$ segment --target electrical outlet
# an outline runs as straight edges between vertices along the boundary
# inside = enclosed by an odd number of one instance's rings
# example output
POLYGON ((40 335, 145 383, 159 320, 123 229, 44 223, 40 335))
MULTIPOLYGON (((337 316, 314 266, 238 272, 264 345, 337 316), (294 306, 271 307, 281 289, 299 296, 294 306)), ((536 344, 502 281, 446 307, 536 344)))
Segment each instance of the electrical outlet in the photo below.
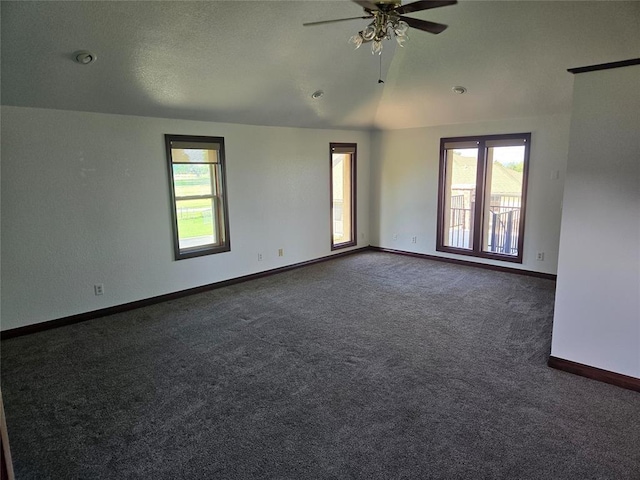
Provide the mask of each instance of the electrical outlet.
POLYGON ((103 295, 104 293, 104 285, 102 284, 95 284, 94 287, 94 293, 96 296, 103 295))
POLYGON ((544 252, 537 252, 537 261, 544 261, 544 252))
POLYGON ((394 241, 398 239, 398 234, 393 234, 393 237, 392 237, 394 241))
POLYGON ((417 236, 413 236, 411 242, 414 244, 418 243, 417 242, 417 236))
POLYGON ((361 233, 361 237, 363 241, 365 238, 365 234, 363 233, 361 233))
POLYGON ((278 250, 278 256, 280 257, 284 256, 283 249, 281 248, 279 249, 278 250))
POLYGON ((262 261, 263 259, 263 255, 262 253, 258 253, 257 257, 258 261, 262 261))

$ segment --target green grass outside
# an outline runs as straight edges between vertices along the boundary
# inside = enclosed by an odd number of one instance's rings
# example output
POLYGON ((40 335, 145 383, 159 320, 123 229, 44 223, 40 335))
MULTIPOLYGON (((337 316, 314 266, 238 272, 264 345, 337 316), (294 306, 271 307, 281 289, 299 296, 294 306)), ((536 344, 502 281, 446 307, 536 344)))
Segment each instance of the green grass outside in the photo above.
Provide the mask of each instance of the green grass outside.
POLYGON ((181 238, 190 238, 208 235, 212 235, 213 229, 211 212, 206 210, 200 210, 211 206, 210 200, 205 199, 200 200, 189 200, 189 210, 177 211, 179 236, 181 238))
POLYGON ((178 219, 178 226, 180 238, 190 238, 202 236, 211 235, 213 230, 210 217, 206 223, 201 216, 201 218, 196 218, 178 219))
POLYGON ((177 184, 180 182, 176 182, 176 196, 208 195, 212 194, 210 183, 187 183, 177 184))

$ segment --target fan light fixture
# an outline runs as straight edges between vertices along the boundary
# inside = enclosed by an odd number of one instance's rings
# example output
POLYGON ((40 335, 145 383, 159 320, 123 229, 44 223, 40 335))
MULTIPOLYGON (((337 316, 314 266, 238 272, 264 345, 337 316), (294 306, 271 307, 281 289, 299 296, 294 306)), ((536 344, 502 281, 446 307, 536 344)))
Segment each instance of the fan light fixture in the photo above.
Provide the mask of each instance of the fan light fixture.
POLYGON ((372 43, 371 48, 372 54, 381 55, 384 40, 390 40, 393 36, 401 47, 408 38, 407 31, 409 27, 435 34, 439 34, 446 29, 446 25, 403 15, 455 4, 457 0, 418 0, 403 5, 401 0, 350 0, 363 8, 366 15, 362 16, 304 23, 303 26, 321 25, 360 19, 372 20, 368 26, 350 38, 349 42, 354 44, 357 50, 364 43, 372 43))
POLYGON ((400 19, 400 15, 394 12, 387 13, 379 10, 371 12, 375 18, 366 28, 350 38, 349 42, 355 44, 356 49, 366 42, 371 42, 371 46, 372 54, 381 54, 383 46, 382 41, 386 39, 389 40, 394 36, 398 44, 402 47, 404 43, 408 38, 407 32, 409 25, 404 21, 400 19))

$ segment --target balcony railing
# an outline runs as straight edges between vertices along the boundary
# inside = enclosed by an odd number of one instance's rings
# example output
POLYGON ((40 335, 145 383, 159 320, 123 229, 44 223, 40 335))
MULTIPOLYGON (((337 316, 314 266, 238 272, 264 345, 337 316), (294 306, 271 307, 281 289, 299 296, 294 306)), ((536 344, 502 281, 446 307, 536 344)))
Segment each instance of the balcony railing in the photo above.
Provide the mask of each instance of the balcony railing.
POLYGON ((520 207, 491 207, 490 211, 491 219, 490 217, 488 240, 488 251, 498 253, 509 255, 518 255, 518 229, 520 218, 520 207))
MULTIPOLYGON (((520 197, 509 195, 492 195, 485 241, 485 251, 516 256, 518 252, 518 235, 520 220, 520 197)), ((473 229, 473 212, 475 208, 475 203, 472 195, 470 201, 465 202, 465 194, 451 196, 451 201, 448 246, 467 249, 471 249, 471 233, 473 229)))

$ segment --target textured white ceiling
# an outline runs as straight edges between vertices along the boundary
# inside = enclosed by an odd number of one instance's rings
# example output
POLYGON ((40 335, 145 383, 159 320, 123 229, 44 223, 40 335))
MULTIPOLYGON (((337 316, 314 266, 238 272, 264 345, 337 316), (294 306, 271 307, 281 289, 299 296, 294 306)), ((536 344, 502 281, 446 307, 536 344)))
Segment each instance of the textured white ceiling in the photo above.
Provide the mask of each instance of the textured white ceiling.
POLYGON ((304 22, 361 15, 362 9, 350 1, 262 1, 169 2, 165 1, 1 2, 1 96, 2 104, 262 125, 392 129, 570 112, 572 80, 567 68, 640 57, 640 2, 597 1, 543 2, 511 1, 462 1, 457 5, 416 13, 411 16, 448 24, 450 28, 438 36, 411 29, 406 47, 396 49, 392 41, 386 42, 382 60, 384 84, 378 84, 379 58, 372 55, 366 46, 355 52, 347 39, 367 24, 362 20, 303 28, 304 22), (84 67, 71 61, 73 51, 87 49, 98 55, 96 63, 84 67), (451 93, 453 85, 464 85, 469 91, 464 96, 451 93), (326 92, 321 100, 313 100, 310 94, 319 88, 326 92))

